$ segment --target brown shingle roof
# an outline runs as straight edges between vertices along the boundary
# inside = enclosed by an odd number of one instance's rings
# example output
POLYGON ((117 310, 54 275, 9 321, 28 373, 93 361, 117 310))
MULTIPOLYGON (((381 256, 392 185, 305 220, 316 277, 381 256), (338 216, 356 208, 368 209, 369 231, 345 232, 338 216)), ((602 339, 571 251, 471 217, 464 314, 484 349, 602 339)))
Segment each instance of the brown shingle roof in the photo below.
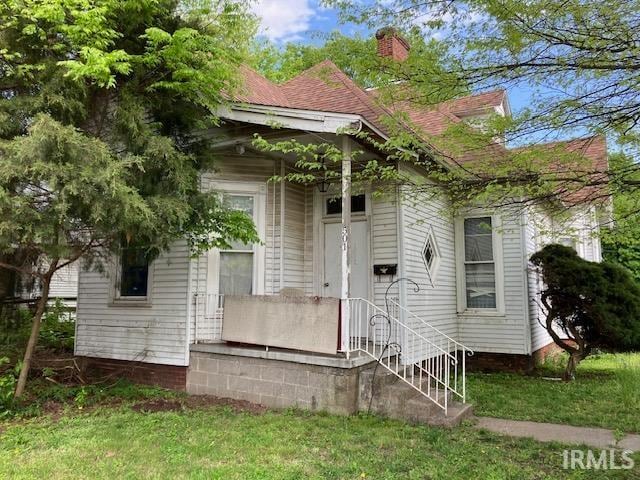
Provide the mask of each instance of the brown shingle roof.
POLYGON ((504 102, 506 95, 506 91, 501 89, 492 91, 485 92, 468 96, 453 100, 444 104, 454 115, 462 117, 500 106, 504 102))
POLYGON ((443 103, 432 108, 417 108, 409 102, 400 101, 386 107, 379 104, 374 91, 365 91, 356 84, 330 60, 325 60, 298 75, 284 84, 275 84, 244 65, 241 72, 244 80, 244 87, 236 97, 238 101, 255 104, 360 115, 379 129, 386 131, 380 119, 394 111, 402 111, 407 113, 412 121, 428 135, 438 135, 443 133, 449 125, 460 121, 459 115, 468 114, 490 106, 497 106, 503 101, 505 94, 504 90, 499 90, 470 96, 443 103))
MULTIPOLYGON (((326 60, 305 71, 283 84, 275 84, 248 67, 244 66, 241 71, 245 86, 236 97, 238 101, 263 105, 359 115, 383 132, 388 133, 382 119, 393 112, 403 112, 407 114, 414 126, 428 137, 441 135, 453 124, 461 122, 463 117, 502 105, 507 93, 501 89, 477 94, 441 103, 432 107, 418 107, 410 102, 401 100, 382 106, 377 98, 377 91, 365 91, 357 85, 331 61, 326 60)), ((547 144, 549 148, 563 144, 568 151, 582 151, 585 157, 592 159, 595 171, 606 171, 608 167, 605 138, 597 136, 588 138, 547 144)), ((459 154, 456 159, 450 159, 455 163, 462 164, 478 160, 485 162, 507 157, 508 152, 501 143, 493 143, 480 150, 459 154)))
POLYGON ((326 60, 307 70, 280 86, 281 90, 289 102, 290 106, 294 108, 360 115, 381 130, 385 130, 380 121, 384 116, 390 113, 378 105, 376 101, 358 86, 331 61, 326 60))
POLYGON ((577 188, 562 196, 566 204, 577 204, 592 200, 597 200, 606 194, 605 190, 609 167, 607 151, 606 138, 600 134, 584 138, 579 138, 563 141, 559 141, 516 148, 510 150, 514 152, 531 151, 532 149, 555 150, 576 154, 575 162, 572 158, 567 162, 551 163, 549 168, 559 174, 566 173, 568 178, 576 178, 587 183, 591 181, 592 185, 580 186, 580 184, 572 185, 577 188))

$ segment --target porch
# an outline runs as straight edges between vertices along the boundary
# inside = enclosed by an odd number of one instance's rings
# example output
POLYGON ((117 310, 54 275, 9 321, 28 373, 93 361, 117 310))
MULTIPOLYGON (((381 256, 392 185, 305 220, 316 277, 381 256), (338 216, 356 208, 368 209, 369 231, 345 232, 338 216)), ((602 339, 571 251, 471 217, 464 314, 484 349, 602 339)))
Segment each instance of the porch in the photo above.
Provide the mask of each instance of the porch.
MULTIPOLYGON (((466 402, 466 358, 472 351, 401 306, 396 298, 387 295, 384 309, 363 298, 337 299, 333 298, 274 296, 228 296, 216 295, 194 300, 196 305, 202 305, 201 325, 196 324, 196 340, 190 348, 192 360, 199 372, 192 386, 194 392, 219 394, 209 388, 215 383, 214 390, 240 384, 248 391, 235 392, 239 398, 256 401, 256 394, 261 393, 261 378, 253 387, 245 380, 231 380, 232 376, 252 376, 249 358, 260 358, 277 370, 287 364, 289 369, 304 371, 304 377, 319 367, 327 378, 317 381, 333 390, 336 376, 355 375, 357 385, 359 372, 376 364, 382 367, 383 375, 390 375, 406 389, 427 399, 446 414, 454 401, 466 402), (208 373, 198 358, 215 358, 213 371, 208 373), (219 361, 224 362, 232 361, 234 367, 219 372, 219 361), (348 318, 342 314, 345 310, 349 312, 348 318)), ((306 404, 308 397, 296 399, 292 405, 306 404)), ((334 398, 334 391, 328 398, 334 398)))
MULTIPOLYGON (((405 308, 401 300, 407 289, 398 279, 401 244, 399 236, 399 198, 378 198, 366 191, 351 193, 351 151, 353 140, 345 136, 335 136, 344 153, 339 184, 319 186, 267 181, 274 175, 284 178, 288 172, 295 171, 295 163, 288 158, 272 159, 253 157, 244 149, 234 157, 230 153, 215 175, 204 179, 203 185, 221 192, 230 203, 253 217, 263 243, 254 245, 236 244, 225 250, 216 250, 190 264, 189 318, 193 319, 189 330, 190 364, 199 368, 201 355, 244 357, 227 349, 239 347, 264 352, 286 352, 308 358, 351 362, 354 357, 376 363, 401 384, 446 412, 452 399, 465 400, 465 359, 469 349, 405 308), (205 350, 221 348, 228 353, 212 353, 205 350)), ((203 380, 208 375, 201 371, 194 388, 198 392, 212 383, 228 386, 235 374, 225 372, 225 379, 214 377, 203 380)), ((271 361, 300 365, 309 365, 300 361, 267 358, 271 361)), ((209 362, 214 370, 225 359, 216 357, 216 362, 209 362)))

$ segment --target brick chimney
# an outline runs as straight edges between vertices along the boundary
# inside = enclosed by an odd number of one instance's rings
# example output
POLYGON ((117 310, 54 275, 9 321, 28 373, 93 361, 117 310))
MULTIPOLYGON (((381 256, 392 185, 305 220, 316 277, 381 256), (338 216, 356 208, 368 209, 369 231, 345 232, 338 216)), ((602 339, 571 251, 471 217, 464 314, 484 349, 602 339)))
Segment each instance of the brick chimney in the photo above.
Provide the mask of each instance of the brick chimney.
POLYGON ((393 60, 401 62, 405 61, 408 57, 410 48, 409 44, 403 37, 399 35, 395 28, 391 27, 385 27, 378 30, 375 35, 377 40, 377 52, 380 57, 391 57, 393 60))

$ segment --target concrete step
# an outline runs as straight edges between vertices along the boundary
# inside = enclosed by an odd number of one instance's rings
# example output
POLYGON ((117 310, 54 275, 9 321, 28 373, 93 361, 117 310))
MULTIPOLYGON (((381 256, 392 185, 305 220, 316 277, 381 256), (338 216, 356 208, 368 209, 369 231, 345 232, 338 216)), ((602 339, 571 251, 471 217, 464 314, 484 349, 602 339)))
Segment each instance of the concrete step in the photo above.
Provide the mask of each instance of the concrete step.
POLYGON ((461 422, 473 416, 473 405, 467 403, 463 404, 458 402, 453 402, 448 407, 446 416, 441 408, 439 411, 429 418, 427 422, 429 425, 450 428, 460 425, 461 422))
MULTIPOLYGON (((371 411, 387 417, 406 420, 410 422, 449 427, 455 426, 473 414, 472 406, 452 401, 451 393, 447 392, 448 412, 446 416, 440 406, 393 373, 379 366, 373 378, 374 368, 368 369, 360 373, 359 388, 359 410, 364 411, 371 411), (373 400, 372 397, 372 383, 373 385, 373 400)), ((445 392, 439 390, 437 402, 444 405, 445 392)), ((423 378, 423 388, 427 381, 423 378)), ((417 383, 417 377, 413 379, 417 383)))

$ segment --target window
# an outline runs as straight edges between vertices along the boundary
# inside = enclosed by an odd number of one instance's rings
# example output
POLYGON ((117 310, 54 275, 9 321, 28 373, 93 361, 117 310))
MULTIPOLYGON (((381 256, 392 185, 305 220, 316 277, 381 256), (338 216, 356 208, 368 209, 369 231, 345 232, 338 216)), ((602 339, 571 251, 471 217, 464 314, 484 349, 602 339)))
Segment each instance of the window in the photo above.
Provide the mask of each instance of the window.
POLYGON ((577 252, 577 240, 573 237, 567 236, 562 237, 558 238, 558 243, 565 246, 569 247, 573 249, 577 252))
MULTIPOLYGON (((341 197, 334 197, 326 199, 326 215, 338 215, 342 213, 342 201, 341 197)), ((366 199, 364 193, 359 195, 353 195, 351 198, 351 213, 364 213, 366 210, 366 199)))
POLYGON ((435 277, 436 272, 439 264, 440 257, 439 252, 433 232, 432 231, 428 233, 426 241, 421 253, 426 268, 431 282, 433 282, 435 277))
POLYGON ((500 304, 501 294, 496 273, 500 271, 497 264, 500 259, 496 252, 497 246, 494 220, 489 216, 468 218, 463 219, 461 242, 462 240, 462 252, 457 252, 462 261, 460 262, 462 279, 462 288, 460 293, 464 301, 462 310, 466 309, 479 310, 502 310, 500 304))
MULTIPOLYGON (((248 295, 253 294, 254 258, 254 247, 250 244, 244 244, 240 242, 232 242, 230 249, 221 249, 219 255, 219 293, 223 295, 248 295)), ((230 208, 242 211, 253 218, 254 216, 254 196, 248 195, 225 194, 224 201, 230 208)))
POLYGON ((149 262, 148 257, 144 249, 135 247, 126 247, 122 249, 120 261, 120 269, 118 297, 129 297, 146 298, 148 295, 149 279, 149 262))

